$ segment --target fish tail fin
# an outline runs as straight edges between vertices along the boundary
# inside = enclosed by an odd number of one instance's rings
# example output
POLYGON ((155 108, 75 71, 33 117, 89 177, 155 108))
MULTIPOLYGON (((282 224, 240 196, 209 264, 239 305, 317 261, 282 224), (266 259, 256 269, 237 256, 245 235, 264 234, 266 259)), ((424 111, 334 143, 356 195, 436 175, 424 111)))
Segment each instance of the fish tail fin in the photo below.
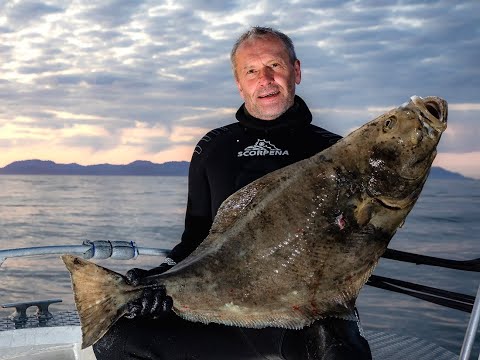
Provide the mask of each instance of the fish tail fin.
POLYGON ((85 260, 71 255, 63 255, 62 259, 70 273, 76 306, 80 319, 82 331, 82 349, 92 345, 99 340, 118 319, 126 313, 126 303, 137 298, 141 295, 141 289, 136 288, 126 283, 124 276, 85 260))

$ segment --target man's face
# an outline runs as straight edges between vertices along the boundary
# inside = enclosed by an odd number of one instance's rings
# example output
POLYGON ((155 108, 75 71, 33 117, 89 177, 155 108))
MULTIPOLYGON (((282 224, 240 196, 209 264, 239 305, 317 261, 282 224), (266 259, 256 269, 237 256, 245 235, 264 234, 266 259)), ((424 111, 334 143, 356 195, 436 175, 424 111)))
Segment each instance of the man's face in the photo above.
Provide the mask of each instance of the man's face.
POLYGON ((299 84, 301 80, 300 63, 297 59, 293 65, 290 61, 287 50, 281 40, 271 37, 260 39, 251 39, 244 42, 238 47, 235 57, 236 63, 235 71, 236 75, 236 82, 241 95, 244 100, 247 111, 254 117, 265 120, 271 120, 277 118, 294 104, 295 84, 299 84))

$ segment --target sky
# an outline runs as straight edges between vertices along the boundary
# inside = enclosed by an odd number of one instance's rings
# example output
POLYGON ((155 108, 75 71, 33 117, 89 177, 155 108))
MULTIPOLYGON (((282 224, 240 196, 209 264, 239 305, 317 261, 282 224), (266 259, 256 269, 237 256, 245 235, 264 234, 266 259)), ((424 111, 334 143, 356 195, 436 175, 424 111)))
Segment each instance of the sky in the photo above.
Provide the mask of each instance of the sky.
POLYGON ((66 163, 76 162, 83 165, 104 163, 126 164, 139 159, 157 162, 190 160, 195 144, 209 130, 235 121, 234 113, 242 102, 233 78, 229 58, 231 47, 240 34, 254 25, 274 27, 292 37, 302 68, 302 81, 296 91, 308 104, 314 116, 313 123, 343 136, 390 109, 401 105, 413 95, 443 97, 449 102, 449 124, 440 144, 434 165, 480 180, 480 1, 433 0, 429 1, 384 1, 294 0, 290 1, 176 0, 101 0, 97 1, 77 0, 0 0, 0 168, 16 160, 38 159, 66 163))

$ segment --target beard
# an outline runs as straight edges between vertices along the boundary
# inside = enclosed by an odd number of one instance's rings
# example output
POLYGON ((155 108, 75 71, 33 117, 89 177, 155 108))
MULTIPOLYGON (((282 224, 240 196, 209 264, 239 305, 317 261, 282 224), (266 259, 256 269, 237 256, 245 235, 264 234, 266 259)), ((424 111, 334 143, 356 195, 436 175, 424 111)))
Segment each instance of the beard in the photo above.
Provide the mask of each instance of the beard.
POLYGON ((245 106, 250 115, 262 120, 272 120, 277 118, 287 111, 294 103, 295 89, 295 82, 292 83, 284 90, 277 85, 272 84, 257 91, 252 96, 245 100, 245 106))

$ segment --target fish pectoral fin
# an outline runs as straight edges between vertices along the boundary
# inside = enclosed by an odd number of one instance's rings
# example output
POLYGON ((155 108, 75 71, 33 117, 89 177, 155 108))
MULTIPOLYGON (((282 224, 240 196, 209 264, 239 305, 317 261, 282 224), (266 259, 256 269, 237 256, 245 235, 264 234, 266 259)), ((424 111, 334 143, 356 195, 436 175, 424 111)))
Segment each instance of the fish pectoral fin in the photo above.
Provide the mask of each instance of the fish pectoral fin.
POLYGON ((80 258, 70 255, 63 255, 62 259, 70 273, 76 306, 80 319, 82 331, 82 349, 92 345, 101 338, 118 319, 126 313, 126 303, 138 297, 142 292, 127 284, 124 277, 117 273, 80 258))
POLYGON ((412 190, 409 194, 402 197, 391 197, 379 195, 373 197, 383 205, 389 208, 395 209, 399 209, 399 210, 407 208, 413 205, 418 198, 423 187, 423 183, 419 186, 418 186, 412 190))
POLYGON ((415 200, 415 198, 413 197, 407 197, 402 199, 398 199, 384 196, 377 196, 376 199, 377 200, 385 206, 389 208, 396 209, 402 209, 406 208, 412 204, 415 200))
POLYGON ((370 220, 372 216, 374 204, 373 206, 372 199, 368 199, 361 202, 356 205, 356 209, 354 211, 354 215, 358 225, 363 226, 367 224, 370 220))

